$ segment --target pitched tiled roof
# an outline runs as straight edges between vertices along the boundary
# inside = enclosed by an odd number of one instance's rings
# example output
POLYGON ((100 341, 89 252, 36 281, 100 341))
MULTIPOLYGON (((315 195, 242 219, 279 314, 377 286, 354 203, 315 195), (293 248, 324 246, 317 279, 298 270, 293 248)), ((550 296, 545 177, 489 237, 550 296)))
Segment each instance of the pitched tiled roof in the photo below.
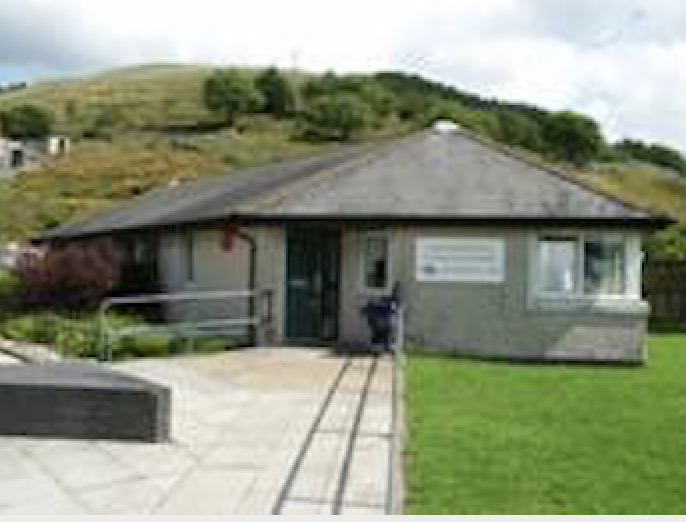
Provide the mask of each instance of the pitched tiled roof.
POLYGON ((636 224, 664 224, 667 219, 590 189, 556 170, 539 165, 464 132, 427 130, 402 138, 354 146, 343 146, 335 151, 228 174, 222 177, 201 180, 153 191, 85 221, 61 226, 47 233, 44 238, 71 237, 125 230, 235 218, 260 220, 317 219, 455 220, 538 221, 630 222, 636 224))

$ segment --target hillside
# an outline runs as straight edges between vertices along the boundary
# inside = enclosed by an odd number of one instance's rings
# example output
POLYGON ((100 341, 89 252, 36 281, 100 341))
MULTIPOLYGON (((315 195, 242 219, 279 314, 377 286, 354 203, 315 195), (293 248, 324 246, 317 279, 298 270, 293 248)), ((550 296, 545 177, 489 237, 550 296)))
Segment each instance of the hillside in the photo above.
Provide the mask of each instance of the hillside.
POLYGON ((204 121, 209 116, 202 103, 202 84, 205 77, 212 69, 208 67, 196 66, 152 65, 115 70, 87 77, 37 83, 27 89, 11 92, 0 96, 0 103, 4 106, 33 103, 50 107, 56 112, 59 124, 57 131, 75 135, 104 110, 113 108, 123 116, 122 124, 162 128, 175 125, 192 125, 199 121, 204 121))
MULTIPOLYGON (((292 155, 334 146, 335 142, 304 136, 298 118, 278 118, 268 114, 250 114, 241 117, 234 128, 223 127, 221 118, 207 110, 203 103, 203 83, 213 69, 204 66, 152 65, 116 70, 89 77, 39 83, 25 89, 0 95, 0 110, 28 103, 49 108, 56 115, 56 130, 74 138, 73 153, 34 170, 25 170, 13 179, 0 182, 0 239, 26 239, 46 228, 93 211, 172 180, 222 173, 227 169, 264 163, 292 155)), ((392 106, 383 98, 373 124, 354 138, 363 140, 379 135, 395 135, 423 126, 434 117, 451 117, 468 128, 514 147, 526 147, 526 153, 550 161, 545 148, 532 147, 526 140, 533 128, 548 117, 547 112, 532 107, 488 100, 415 77, 386 73, 372 76, 357 75, 347 83, 374 101, 391 91, 393 95, 392 106)), ((584 182, 643 206, 677 216, 686 224, 686 178, 665 173, 661 168, 610 158, 594 161, 588 168, 568 170, 584 182)), ((331 82, 326 76, 285 73, 302 94, 307 79, 316 78, 331 82)), ((254 76, 255 70, 241 69, 243 75, 254 76)))

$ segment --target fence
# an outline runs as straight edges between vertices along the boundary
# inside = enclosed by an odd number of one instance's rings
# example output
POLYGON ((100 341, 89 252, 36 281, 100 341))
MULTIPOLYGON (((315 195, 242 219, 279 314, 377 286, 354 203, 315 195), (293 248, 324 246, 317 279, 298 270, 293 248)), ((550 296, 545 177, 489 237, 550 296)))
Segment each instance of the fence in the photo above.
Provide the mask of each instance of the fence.
POLYGON ((269 323, 272 317, 272 292, 268 290, 256 291, 216 291, 157 294, 108 298, 102 304, 99 311, 98 357, 102 360, 111 361, 113 341, 118 339, 131 338, 170 336, 188 341, 192 350, 192 344, 195 339, 220 337, 233 338, 248 333, 251 345, 255 343, 257 327, 269 323), (168 308, 190 304, 229 303, 244 300, 246 312, 237 312, 243 315, 212 318, 200 317, 193 319, 191 314, 180 313, 182 319, 175 321, 168 318, 170 309, 163 312, 164 322, 154 324, 116 325, 109 321, 108 315, 114 308, 154 306, 164 305, 168 308))
POLYGON ((686 261, 671 261, 667 262, 649 262, 644 266, 643 277, 643 288, 644 296, 651 306, 651 323, 656 326, 667 326, 672 327, 679 326, 686 329, 686 261))

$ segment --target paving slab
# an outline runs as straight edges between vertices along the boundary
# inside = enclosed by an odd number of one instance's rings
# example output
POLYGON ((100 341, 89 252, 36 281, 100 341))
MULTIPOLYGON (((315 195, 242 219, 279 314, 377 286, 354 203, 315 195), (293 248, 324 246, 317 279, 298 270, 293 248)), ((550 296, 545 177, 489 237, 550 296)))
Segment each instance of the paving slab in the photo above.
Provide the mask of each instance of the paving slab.
MULTIPOLYGON (((211 355, 185 356, 162 359, 145 359, 113 364, 109 367, 171 387, 172 393, 171 441, 158 444, 131 442, 65 440, 19 437, 0 437, 0 515, 23 514, 265 514, 271 513, 330 388, 348 359, 327 350, 278 348, 242 350, 211 355)), ((283 514, 330 513, 359 398, 371 358, 353 358, 351 364, 293 483, 292 498, 284 502, 283 514)), ((390 365, 382 359, 370 388, 368 407, 360 426, 360 437, 355 441, 343 509, 348 514, 374 514, 383 513, 390 421, 390 365)))

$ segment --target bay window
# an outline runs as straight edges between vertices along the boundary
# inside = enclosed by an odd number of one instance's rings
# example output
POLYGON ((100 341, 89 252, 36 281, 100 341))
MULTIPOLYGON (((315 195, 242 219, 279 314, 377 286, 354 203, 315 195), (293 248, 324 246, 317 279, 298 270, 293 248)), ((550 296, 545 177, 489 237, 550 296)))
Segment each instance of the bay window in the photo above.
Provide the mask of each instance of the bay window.
POLYGON ((537 243, 536 288, 538 296, 567 298, 584 297, 640 297, 640 244, 636 238, 629 239, 623 235, 598 233, 584 234, 553 234, 539 236, 537 243))

